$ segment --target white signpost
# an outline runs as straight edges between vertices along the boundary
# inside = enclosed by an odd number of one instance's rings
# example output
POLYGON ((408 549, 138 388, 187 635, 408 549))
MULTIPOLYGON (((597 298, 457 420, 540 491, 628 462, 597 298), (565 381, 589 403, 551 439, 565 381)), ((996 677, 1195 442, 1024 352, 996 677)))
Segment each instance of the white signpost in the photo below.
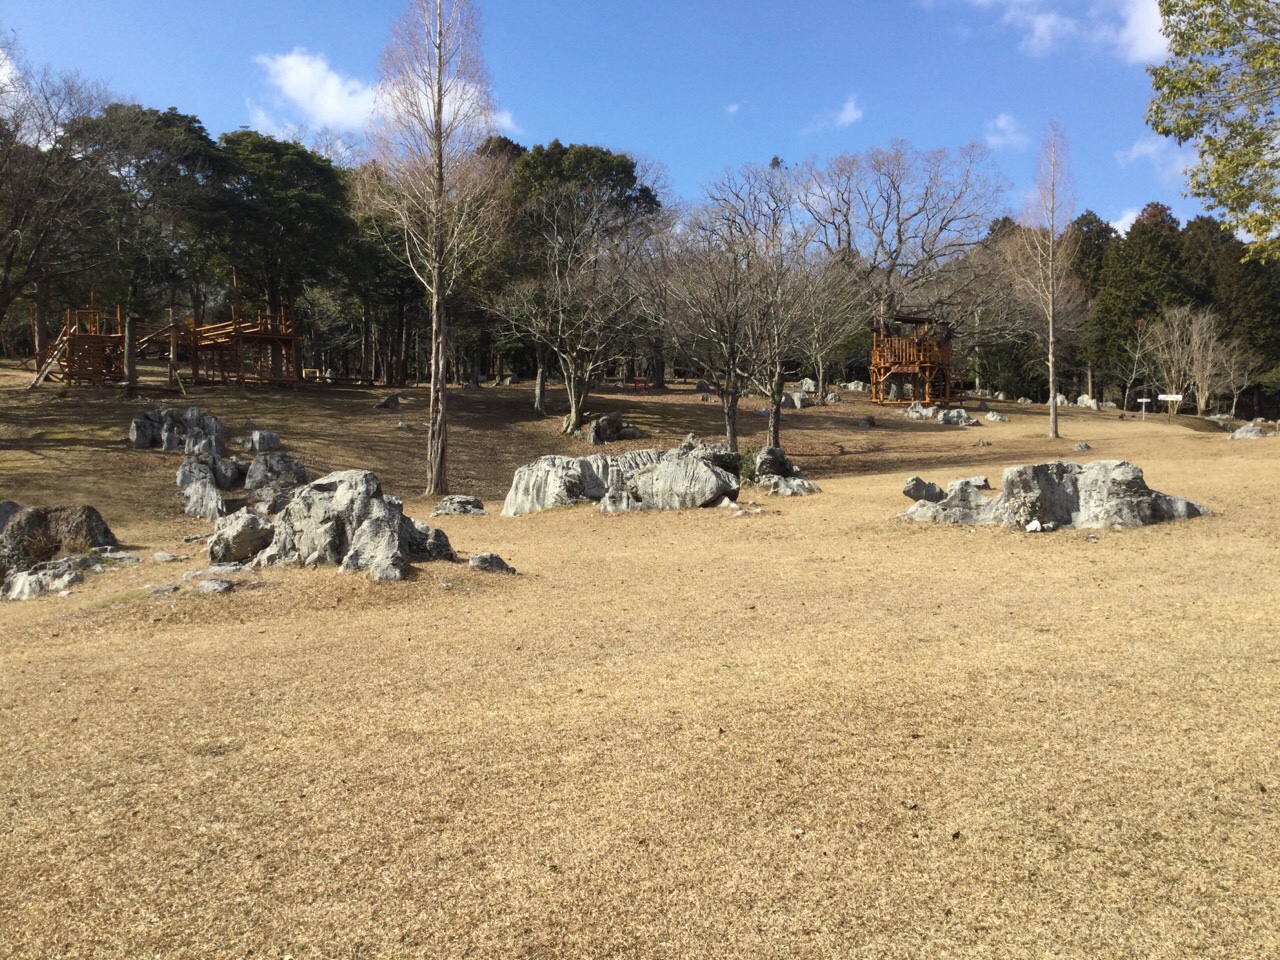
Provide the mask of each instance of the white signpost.
POLYGON ((1158 396, 1158 400, 1167 402, 1168 419, 1171 421, 1175 411, 1183 399, 1183 394, 1162 394, 1158 396))
POLYGON ((1145 422, 1147 407, 1151 401, 1149 398, 1141 398, 1136 401, 1142 405, 1142 418, 1145 422))

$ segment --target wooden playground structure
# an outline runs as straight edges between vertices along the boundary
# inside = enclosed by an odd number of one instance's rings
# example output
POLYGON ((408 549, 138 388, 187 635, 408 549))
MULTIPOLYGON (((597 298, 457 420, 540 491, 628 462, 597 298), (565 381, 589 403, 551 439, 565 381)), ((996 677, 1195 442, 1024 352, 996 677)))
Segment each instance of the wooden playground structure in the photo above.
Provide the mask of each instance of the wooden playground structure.
POLYGON ((871 401, 880 404, 908 404, 916 400, 926 405, 948 404, 959 397, 963 390, 962 381, 955 375, 952 364, 951 325, 945 321, 913 316, 893 316, 873 323, 870 371, 871 401))
MULTIPOLYGON (((161 326, 138 323, 135 329, 136 357, 167 356, 170 382, 180 386, 216 383, 296 384, 301 376, 301 335, 296 332, 293 319, 283 307, 275 317, 258 310, 253 318, 242 317, 233 305, 231 321, 198 326, 192 316, 161 326)), ((119 306, 111 313, 92 305, 84 309, 67 309, 61 330, 33 361, 36 373, 29 389, 47 380, 72 384, 105 385, 124 382, 124 321, 119 306)))

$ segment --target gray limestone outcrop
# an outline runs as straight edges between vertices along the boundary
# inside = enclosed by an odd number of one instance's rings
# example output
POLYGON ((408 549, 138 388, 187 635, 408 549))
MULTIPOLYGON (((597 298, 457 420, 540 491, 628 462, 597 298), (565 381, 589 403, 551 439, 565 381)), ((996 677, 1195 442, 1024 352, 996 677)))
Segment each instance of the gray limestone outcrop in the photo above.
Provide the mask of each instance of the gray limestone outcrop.
POLYGON ((274 517, 272 541, 254 560, 258 566, 336 564, 345 572, 365 571, 378 583, 404 579, 412 561, 443 559, 453 561, 457 558, 443 532, 406 517, 399 499, 383 495, 378 478, 370 471, 351 470, 335 472, 295 489, 284 509, 274 517))
POLYGON ((710 505, 726 496, 736 497, 739 486, 737 471, 740 458, 722 445, 700 441, 690 435, 679 447, 666 451, 644 449, 613 456, 596 455, 588 457, 545 456, 517 469, 502 510, 503 516, 515 516, 588 502, 600 502, 602 512, 655 509, 683 509, 710 505))
POLYGON ((207 553, 211 563, 226 563, 241 562, 251 559, 268 546, 273 539, 274 529, 272 523, 246 508, 216 520, 214 531, 207 543, 207 553))
POLYGON ((1034 521, 1038 530, 1069 526, 1086 529, 1130 527, 1201 516, 1210 512, 1204 507, 1185 499, 1151 490, 1146 484, 1141 469, 1125 461, 1098 460, 1084 465, 1062 461, 1010 467, 1004 471, 1000 493, 992 498, 984 495, 985 478, 971 478, 950 483, 947 495, 937 503, 921 499, 902 516, 918 521, 964 524, 999 524, 1027 529, 1034 521))

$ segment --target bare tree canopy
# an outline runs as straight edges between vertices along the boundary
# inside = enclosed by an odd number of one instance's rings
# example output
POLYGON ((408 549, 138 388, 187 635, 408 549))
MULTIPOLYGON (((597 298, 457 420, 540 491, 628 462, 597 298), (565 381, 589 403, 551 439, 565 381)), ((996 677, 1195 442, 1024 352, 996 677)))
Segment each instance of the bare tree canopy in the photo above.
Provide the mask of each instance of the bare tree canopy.
POLYGON ((817 240, 827 252, 862 277, 868 310, 874 317, 914 311, 927 312, 964 292, 954 284, 936 288, 939 270, 980 244, 997 212, 1004 183, 991 166, 988 151, 975 144, 953 153, 946 150, 921 151, 901 139, 887 147, 837 156, 823 165, 811 161, 803 168, 798 196, 815 224, 817 240))

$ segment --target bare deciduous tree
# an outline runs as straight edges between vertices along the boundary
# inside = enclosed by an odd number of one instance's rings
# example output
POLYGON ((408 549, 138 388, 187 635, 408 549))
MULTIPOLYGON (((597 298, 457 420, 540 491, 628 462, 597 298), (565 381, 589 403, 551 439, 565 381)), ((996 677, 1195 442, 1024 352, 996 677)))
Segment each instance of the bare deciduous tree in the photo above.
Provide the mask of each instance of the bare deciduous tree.
POLYGON ((1059 437, 1057 402, 1057 349, 1061 323, 1080 300, 1080 293, 1072 270, 1077 248, 1077 237, 1068 228, 1073 218, 1073 200, 1066 139, 1059 126, 1053 123, 1043 143, 1033 192, 1018 230, 1011 232, 1004 246, 1011 275, 1019 294, 1034 305, 1043 320, 1049 384, 1049 437, 1059 437))
POLYGON ((426 289, 431 305, 430 398, 427 437, 427 494, 447 493, 447 424, 446 413, 447 303, 458 282, 490 253, 489 230, 502 194, 494 187, 491 162, 476 151, 494 130, 494 111, 488 77, 481 58, 479 23, 468 0, 413 0, 394 25, 392 39, 383 56, 377 115, 369 135, 377 168, 364 179, 362 193, 382 221, 396 225, 395 247, 426 289))
POLYGON ((565 384, 570 408, 562 429, 569 434, 581 428, 585 403, 594 382, 608 363, 625 355, 632 348, 638 301, 634 270, 648 230, 644 212, 620 201, 616 192, 608 183, 573 182, 551 187, 525 210, 534 244, 531 258, 537 266, 533 276, 510 285, 491 306, 520 334, 529 336, 556 356, 565 384))
POLYGON ((1234 418, 1237 412, 1238 401, 1243 392, 1255 383, 1260 375, 1265 371, 1267 365, 1258 353, 1237 337, 1225 343, 1222 355, 1222 366, 1223 380, 1232 397, 1230 415, 1234 418))
POLYGON ((1162 390, 1167 394, 1183 394, 1194 391, 1197 415, 1204 416, 1216 395, 1221 392, 1227 380, 1227 365, 1230 346, 1223 336, 1223 325, 1220 316, 1211 309, 1182 305, 1165 310, 1153 327, 1152 355, 1162 390))
POLYGON ((727 175, 707 190, 708 198, 730 222, 745 258, 748 305, 745 328, 750 379, 770 401, 767 445, 780 446, 781 408, 787 361, 796 355, 803 324, 814 298, 814 273, 807 262, 814 233, 813 221, 802 219, 794 178, 779 160, 766 167, 749 166, 727 175))
POLYGON ((974 144, 952 154, 945 150, 921 151, 899 139, 885 149, 872 149, 861 155, 844 154, 821 166, 812 160, 803 167, 798 197, 816 226, 815 240, 861 280, 870 319, 907 311, 931 311, 941 303, 963 295, 969 284, 934 285, 938 270, 980 244, 997 210, 1003 183, 988 167, 988 151, 974 144))
POLYGON ((666 323, 668 332, 682 354, 694 364, 700 376, 714 383, 722 408, 727 446, 736 453, 738 446, 736 415, 739 399, 750 383, 751 361, 747 341, 747 324, 751 306, 748 267, 750 258, 734 212, 711 204, 691 211, 678 230, 669 235, 662 251, 664 264, 660 279, 666 288, 666 323))

